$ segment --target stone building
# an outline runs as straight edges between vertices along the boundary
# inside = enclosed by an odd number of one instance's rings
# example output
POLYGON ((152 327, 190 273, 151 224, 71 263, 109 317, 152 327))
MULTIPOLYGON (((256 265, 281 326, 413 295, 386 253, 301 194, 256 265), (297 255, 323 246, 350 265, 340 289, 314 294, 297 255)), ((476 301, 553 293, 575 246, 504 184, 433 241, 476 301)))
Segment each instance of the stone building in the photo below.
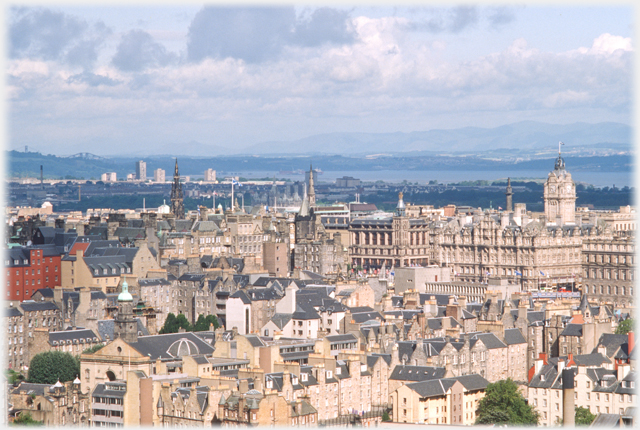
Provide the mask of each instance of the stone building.
POLYGON ((352 267, 361 267, 368 270, 374 269, 409 266, 416 265, 426 265, 430 262, 429 253, 430 246, 429 237, 429 224, 423 219, 410 219, 407 215, 402 193, 400 193, 398 202, 394 216, 390 218, 378 219, 357 218, 351 221, 349 227, 350 241, 349 256, 352 267))
POLYGON ((606 229, 603 235, 585 237, 582 244, 582 276, 583 292, 599 302, 613 303, 616 308, 624 308, 631 307, 635 303, 634 294, 635 264, 635 231, 613 231, 606 229))
POLYGON ((5 312, 5 327, 7 327, 7 343, 8 353, 7 364, 11 369, 23 370, 29 364, 35 353, 48 350, 48 338, 36 337, 34 332, 39 329, 56 331, 62 328, 60 309, 53 303, 45 301, 37 302, 30 300, 19 303, 9 302, 9 307, 5 312))
POLYGON ((34 420, 42 422, 44 426, 49 427, 74 426, 81 427, 89 426, 90 422, 91 411, 88 394, 82 392, 81 382, 77 377, 74 381, 70 381, 63 384, 59 381, 53 385, 29 383, 23 382, 18 386, 10 391, 9 402, 16 417, 27 412, 34 420))
POLYGON ((477 374, 472 374, 458 377, 437 379, 407 384, 400 387, 395 391, 391 393, 391 399, 393 406, 393 421, 400 423, 413 423, 439 425, 445 424, 456 425, 470 425, 474 424, 479 401, 483 398, 489 382, 477 374))
POLYGON ((329 274, 336 275, 346 273, 348 261, 348 254, 342 243, 341 232, 328 233, 321 222, 321 216, 316 213, 314 182, 311 175, 308 194, 305 194, 301 207, 295 217, 295 238, 292 261, 293 268, 299 271, 304 270, 319 274, 323 276, 329 274))

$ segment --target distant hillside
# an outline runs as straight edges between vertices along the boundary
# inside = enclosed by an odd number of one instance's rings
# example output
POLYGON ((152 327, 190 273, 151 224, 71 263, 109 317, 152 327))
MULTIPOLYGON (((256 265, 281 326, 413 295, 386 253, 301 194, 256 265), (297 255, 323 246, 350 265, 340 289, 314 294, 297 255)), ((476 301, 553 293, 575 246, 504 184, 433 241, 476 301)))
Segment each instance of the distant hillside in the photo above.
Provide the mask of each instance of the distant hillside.
POLYGON ((485 151, 496 148, 515 149, 526 151, 552 149, 562 140, 568 149, 599 144, 617 144, 628 149, 631 147, 631 127, 623 124, 607 122, 595 124, 579 123, 560 125, 528 121, 524 121, 508 125, 492 128, 467 127, 458 129, 421 131, 409 133, 335 133, 316 135, 293 141, 273 141, 256 144, 241 151, 246 154, 336 154, 347 155, 385 153, 395 154, 416 151, 422 152, 447 153, 485 151))
MULTIPOLYGON (((554 158, 548 156, 535 159, 514 160, 512 154, 508 154, 502 159, 482 153, 472 156, 399 154, 395 156, 373 157, 340 156, 336 155, 298 156, 232 156, 201 158, 183 156, 178 158, 181 175, 197 176, 201 177, 206 169, 211 168, 221 172, 277 172, 283 170, 309 169, 310 162, 326 171, 343 171, 347 172, 391 170, 418 171, 512 170, 516 168, 523 170, 538 170, 547 171, 554 162, 554 158)), ((44 166, 44 178, 90 179, 99 180, 103 172, 116 172, 119 179, 126 178, 127 173, 135 173, 135 164, 141 157, 97 158, 90 157, 78 158, 66 158, 32 152, 27 153, 11 151, 6 153, 8 177, 40 177, 40 165, 44 166)), ((629 153, 606 156, 564 156, 571 171, 615 172, 633 171, 634 157, 629 153)), ((165 170, 168 180, 172 176, 175 160, 172 156, 142 158, 147 162, 147 176, 152 179, 154 170, 160 168, 165 170)))

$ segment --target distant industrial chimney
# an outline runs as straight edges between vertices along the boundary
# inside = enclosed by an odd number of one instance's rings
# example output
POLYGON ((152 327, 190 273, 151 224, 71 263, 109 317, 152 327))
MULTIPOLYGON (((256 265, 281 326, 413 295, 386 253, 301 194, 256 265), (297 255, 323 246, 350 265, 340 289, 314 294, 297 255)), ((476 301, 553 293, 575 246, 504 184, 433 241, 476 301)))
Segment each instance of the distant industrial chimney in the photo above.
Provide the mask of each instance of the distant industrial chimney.
POLYGON ((40 165, 40 176, 41 186, 42 190, 44 188, 43 185, 43 165, 40 165))

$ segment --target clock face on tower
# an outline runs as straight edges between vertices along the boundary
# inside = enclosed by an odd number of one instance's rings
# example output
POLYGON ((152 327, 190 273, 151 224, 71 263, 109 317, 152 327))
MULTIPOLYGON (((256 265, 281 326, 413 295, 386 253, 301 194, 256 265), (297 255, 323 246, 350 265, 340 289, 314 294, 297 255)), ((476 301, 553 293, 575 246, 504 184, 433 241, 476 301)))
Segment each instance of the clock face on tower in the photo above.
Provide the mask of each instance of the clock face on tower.
POLYGON ((571 185, 567 185, 566 190, 568 191, 566 192, 571 192, 571 185))
POLYGON ((555 191, 556 193, 556 187, 555 185, 551 185, 550 188, 550 192, 554 193, 555 191))

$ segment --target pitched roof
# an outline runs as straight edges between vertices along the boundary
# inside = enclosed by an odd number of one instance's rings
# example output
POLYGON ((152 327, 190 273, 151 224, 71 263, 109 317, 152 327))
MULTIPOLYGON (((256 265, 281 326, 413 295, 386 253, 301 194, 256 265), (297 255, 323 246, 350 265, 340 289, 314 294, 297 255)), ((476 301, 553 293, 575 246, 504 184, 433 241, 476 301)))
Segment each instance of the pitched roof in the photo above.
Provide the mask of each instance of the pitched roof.
POLYGON ((560 336, 565 336, 582 337, 583 333, 583 325, 581 324, 575 324, 569 323, 565 328, 560 334, 560 336))
POLYGON ((526 340, 522 334, 519 328, 514 328, 512 329, 505 329, 505 333, 504 335, 506 345, 523 344, 527 344, 526 340))
POLYGON ((422 381, 434 379, 440 379, 444 377, 446 373, 446 369, 443 367, 421 366, 400 365, 396 365, 393 370, 389 378, 391 380, 414 381, 422 381))

